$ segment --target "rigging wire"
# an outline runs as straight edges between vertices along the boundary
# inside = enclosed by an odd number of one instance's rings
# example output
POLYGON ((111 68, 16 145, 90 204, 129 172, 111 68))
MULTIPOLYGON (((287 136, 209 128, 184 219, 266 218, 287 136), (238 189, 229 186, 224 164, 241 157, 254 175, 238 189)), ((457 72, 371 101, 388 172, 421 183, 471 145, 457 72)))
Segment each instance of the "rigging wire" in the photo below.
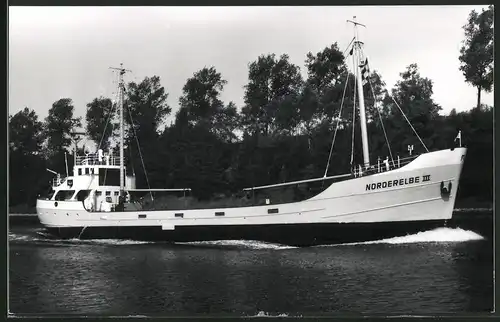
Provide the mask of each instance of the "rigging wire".
MULTIPOLYGON (((101 146, 105 135, 104 134, 115 110, 116 106, 116 104, 112 104, 114 103, 112 101, 111 109, 108 115, 105 127, 104 128, 103 134, 101 137, 101 139, 97 147, 97 150, 99 150, 101 146)), ((108 168, 104 168, 104 184, 106 181, 108 168)), ((90 181, 88 185, 86 190, 90 190, 89 189, 92 183, 92 181, 90 181)), ((119 93, 115 93, 116 99, 118 99, 119 93)))
MULTIPOLYGON (((144 162, 138 138, 134 125, 131 111, 129 107, 130 106, 127 106, 127 110, 131 121, 131 126, 134 132, 134 134, 136 141, 139 154, 144 171, 147 184, 149 189, 151 190, 146 168, 144 162)), ((152 192, 150 190, 151 200, 154 201, 154 198, 152 192)))
MULTIPOLYGON (((344 102, 347 86, 349 82, 349 73, 347 70, 346 82, 344 88, 341 104, 339 112, 339 115, 337 119, 337 123, 332 142, 327 163, 325 170, 324 177, 326 177, 327 173, 328 172, 331 159, 332 153, 337 132, 338 129, 344 102)), ((344 58, 344 62, 346 60, 345 55, 345 54, 349 49, 353 43, 356 38, 357 37, 353 37, 353 38, 350 42, 346 48, 343 53, 344 58)))
POLYGON ((381 115, 379 108, 376 103, 376 98, 372 84, 371 80, 368 77, 368 81, 370 85, 370 89, 371 89, 374 100, 374 104, 375 110, 376 110, 379 117, 380 121, 383 131, 384 135, 388 148, 391 159, 393 164, 394 164, 394 160, 392 152, 390 145, 385 128, 381 115))
POLYGON ((426 150, 428 152, 429 152, 428 148, 426 146, 414 128, 411 123, 406 116, 397 102, 394 98, 394 97, 388 94, 390 93, 386 90, 387 93, 392 99, 401 112, 405 119, 412 129, 417 137, 420 141, 426 150))
MULTIPOLYGON (((97 147, 97 150, 99 150, 102 144, 103 140, 105 136, 106 131, 108 124, 109 124, 112 117, 113 113, 115 110, 116 104, 115 107, 112 101, 112 106, 107 118, 106 124, 104 128, 103 135, 102 133, 101 139, 97 147)), ((116 96, 118 96, 118 93, 116 93, 116 96)))
MULTIPOLYGON (((379 107, 377 104, 376 96, 374 92, 373 86, 370 77, 367 77, 368 82, 370 86, 371 91, 373 96, 374 102, 374 107, 377 112, 383 131, 384 135, 388 148, 391 159, 393 164, 394 164, 394 160, 392 152, 388 138, 383 121, 381 115, 379 107)), ((361 49, 363 53, 364 54, 363 50, 361 49)))
POLYGON ((349 80, 349 73, 347 73, 346 82, 343 93, 341 104, 338 117, 337 119, 337 123, 334 134, 331 146, 327 163, 324 175, 324 177, 326 177, 329 167, 331 159, 333 149, 335 140, 336 139, 337 131, 339 127, 339 122, 340 122, 343 105, 346 91, 349 80))
MULTIPOLYGON (((343 93, 339 114, 337 121, 337 123, 332 142, 326 167, 324 177, 326 177, 329 167, 331 159, 334 144, 341 117, 341 114, 345 97, 347 86, 349 82, 349 73, 347 71, 346 82, 343 93)), ((356 87, 356 82, 354 85, 354 94, 353 117, 353 123, 352 142, 351 165, 351 169, 352 167, 354 152, 354 137, 355 121, 356 87)), ((345 54, 349 49, 353 43, 356 39, 356 36, 352 38, 352 39, 345 50, 344 49, 343 55, 345 58, 345 54)), ((353 57, 354 69, 356 67, 354 53, 353 57)), ((344 61, 348 59, 344 58, 344 61)))
MULTIPOLYGON (((145 174, 147 184, 149 189, 151 189, 146 169, 143 159, 137 134, 134 125, 132 115, 130 108, 130 107, 127 106, 127 110, 130 118, 131 124, 132 129, 133 128, 134 132, 134 136, 136 139, 137 146, 139 154, 141 159, 141 163, 145 174)), ((140 81, 137 74, 136 74, 132 71, 130 71, 136 84, 140 84, 140 81)), ((135 176, 135 171, 133 165, 132 152, 130 148, 129 152, 130 151, 131 158, 130 160, 132 164, 132 170, 135 176)), ((154 201, 153 195, 151 191, 150 190, 151 200, 154 201)))
POLYGON ((381 125, 383 130, 384 136, 388 147, 389 153, 391 157, 392 162, 394 165, 394 160, 392 152, 388 138, 383 121, 380 113, 379 108, 376 103, 376 98, 372 84, 371 80, 369 79, 368 79, 374 100, 374 106, 378 116, 380 120, 381 125))
POLYGON ((353 39, 352 39, 343 53, 344 58, 345 56, 345 54, 352 44, 356 38, 357 37, 353 37, 353 39))

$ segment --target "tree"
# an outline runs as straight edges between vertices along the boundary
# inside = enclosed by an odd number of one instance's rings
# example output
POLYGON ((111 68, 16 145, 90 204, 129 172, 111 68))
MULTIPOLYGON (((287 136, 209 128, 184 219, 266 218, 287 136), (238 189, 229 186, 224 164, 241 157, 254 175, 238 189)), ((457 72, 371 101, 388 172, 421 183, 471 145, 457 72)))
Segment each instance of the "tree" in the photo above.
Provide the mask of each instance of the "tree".
POLYGON ((42 121, 38 121, 38 117, 33 109, 32 111, 26 107, 14 115, 9 117, 9 141, 11 151, 18 151, 22 154, 27 155, 29 154, 36 155, 41 151, 41 147, 44 140, 43 125, 42 121))
POLYGON ((126 156, 130 156, 127 160, 129 168, 139 167, 144 171, 136 171, 137 177, 137 186, 144 186, 147 178, 158 178, 162 168, 161 159, 156 158, 155 155, 159 148, 158 137, 159 139, 160 126, 165 120, 166 116, 170 114, 171 109, 166 101, 168 96, 160 82, 160 78, 157 75, 152 77, 145 77, 143 81, 138 84, 134 82, 129 83, 125 91, 124 116, 125 121, 129 126, 126 132, 126 143, 127 147, 126 156), (142 166, 142 161, 144 161, 144 169, 142 166))
POLYGON ((70 147, 71 143, 72 132, 78 127, 81 127, 81 117, 74 118, 74 108, 72 100, 68 98, 63 98, 53 103, 52 107, 49 111, 48 115, 45 120, 45 133, 47 140, 47 155, 49 158, 62 151, 70 147))
POLYGON ((212 131, 221 141, 230 143, 237 141, 237 137, 235 132, 240 129, 240 116, 238 112, 235 104, 231 101, 228 105, 222 108, 218 109, 213 117, 212 131))
POLYGON ((190 78, 187 81, 183 88, 183 95, 179 98, 180 108, 185 110, 184 113, 188 120, 192 124, 198 124, 208 128, 212 125, 217 114, 224 109, 224 105, 220 98, 220 94, 227 83, 227 81, 223 79, 221 74, 213 67, 209 68, 205 67, 198 71, 190 78))
POLYGON ((127 134, 128 138, 134 135, 134 129, 137 134, 144 137, 144 139, 156 139, 160 125, 162 125, 166 116, 171 113, 171 109, 167 102, 168 94, 160 83, 160 77, 154 76, 152 77, 145 77, 143 81, 138 84, 134 82, 129 83, 126 89, 126 95, 124 107, 124 121, 131 126, 127 134))
POLYGON ((114 130, 118 128, 117 124, 113 123, 114 117, 116 113, 113 113, 113 104, 110 98, 99 97, 94 99, 92 102, 87 104, 86 121, 86 134, 97 144, 98 148, 105 150, 110 146, 109 138, 113 135, 114 130))
POLYGON ((235 103, 231 102, 226 106, 219 98, 227 82, 217 70, 213 67, 208 68, 206 67, 194 73, 187 81, 183 88, 183 94, 180 98, 180 109, 177 114, 176 120, 176 124, 186 126, 189 124, 195 126, 201 126, 212 133, 223 142, 232 142, 236 140, 236 136, 235 132, 239 127, 239 116, 235 103))
POLYGON ((314 55, 309 51, 305 64, 308 72, 308 76, 305 87, 302 93, 300 107, 300 118, 302 130, 310 136, 312 135, 312 131, 322 123, 329 123, 339 115, 337 113, 340 108, 345 85, 348 78, 350 85, 345 93, 344 108, 352 102, 354 85, 353 78, 348 72, 343 53, 339 49, 336 42, 314 55))
POLYGON ((307 58, 305 62, 308 74, 307 84, 316 90, 320 96, 324 90, 339 81, 339 78, 346 75, 347 68, 344 62, 344 56, 338 47, 337 43, 333 43, 330 47, 326 47, 315 55, 310 52, 307 54, 307 58))
POLYGON ((242 123, 247 131, 257 135, 259 133, 265 136, 284 129, 291 129, 297 126, 298 105, 297 103, 302 85, 302 80, 299 67, 289 62, 289 56, 285 54, 281 55, 277 60, 275 54, 259 56, 257 60, 249 64, 249 81, 245 88, 245 105, 242 109, 242 123), (275 122, 278 118, 279 122, 275 122))
POLYGON ((441 107, 437 104, 435 104, 432 98, 433 92, 433 82, 428 78, 421 77, 417 64, 410 64, 403 73, 399 73, 402 79, 398 81, 392 91, 392 95, 399 104, 409 119, 421 115, 426 115, 432 118, 436 118, 439 114, 441 107))
POLYGON ((386 91, 386 85, 381 76, 375 69, 367 78, 368 82, 363 86, 363 91, 365 99, 365 107, 367 114, 367 122, 375 121, 379 121, 381 116, 382 120, 387 117, 387 111, 383 109, 382 103, 385 97, 386 91))
POLYGON ((35 111, 31 110, 27 107, 12 116, 9 116, 9 175, 9 203, 11 206, 22 205, 25 207, 30 206, 34 206, 39 188, 45 184, 48 179, 45 161, 41 153, 43 140, 44 140, 43 123, 39 121, 35 111))
POLYGON ((439 118, 439 112, 442 108, 435 103, 432 97, 433 93, 433 84, 431 80, 420 76, 417 64, 411 64, 400 75, 402 79, 398 81, 392 91, 392 97, 386 96, 384 100, 389 116, 389 128, 392 138, 391 143, 396 146, 396 150, 402 153, 406 153, 406 144, 415 144, 415 150, 424 148, 414 133, 399 109, 400 108, 421 138, 424 140, 428 148, 432 145, 437 136, 433 127, 433 122, 439 118), (393 98, 397 103, 393 102, 393 98))
POLYGON ((231 144, 237 140, 235 131, 239 129, 239 115, 235 104, 231 102, 226 106, 219 97, 227 82, 214 67, 206 67, 194 73, 186 82, 183 88, 183 93, 180 99, 180 108, 176 115, 175 123, 164 135, 172 152, 169 158, 171 163, 176 165, 179 170, 172 173, 173 181, 182 183, 193 189, 193 194, 201 198, 208 198, 212 193, 231 190, 233 179, 224 180, 231 174, 231 144), (168 143, 173 139, 176 143, 168 143))
POLYGON ((465 39, 461 48, 459 59, 461 63, 460 70, 462 71, 466 81, 476 87, 478 92, 477 97, 477 108, 480 109, 481 103, 481 91, 484 90, 490 92, 493 86, 493 64, 494 60, 493 53, 493 22, 494 18, 493 9, 493 5, 490 5, 487 10, 483 9, 481 13, 478 13, 474 10, 470 13, 467 24, 463 26, 465 33, 465 39))

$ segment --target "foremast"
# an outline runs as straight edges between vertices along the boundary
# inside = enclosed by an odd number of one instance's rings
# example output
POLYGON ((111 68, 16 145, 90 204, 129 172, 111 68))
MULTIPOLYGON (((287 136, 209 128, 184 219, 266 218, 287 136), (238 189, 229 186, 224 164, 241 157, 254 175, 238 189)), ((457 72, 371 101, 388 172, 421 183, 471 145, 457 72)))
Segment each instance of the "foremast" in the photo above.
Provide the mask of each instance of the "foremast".
POLYGON ((120 170, 120 183, 119 202, 119 206, 123 206, 125 197, 125 176, 124 153, 124 119, 123 115, 124 95, 124 91, 125 89, 123 76, 127 71, 130 72, 130 70, 123 69, 123 63, 121 63, 120 68, 110 67, 112 69, 119 70, 119 93, 118 97, 119 117, 119 129, 120 135, 119 154, 120 162, 119 160, 120 170))
POLYGON ((362 47, 363 43, 359 39, 358 31, 357 27, 360 26, 366 27, 366 26, 355 21, 356 17, 354 15, 353 20, 346 20, 354 25, 354 30, 353 55, 355 61, 354 65, 354 69, 357 86, 358 98, 359 102, 360 120, 362 143, 364 166, 367 167, 370 165, 369 154, 368 140, 367 127, 365 106, 364 102, 363 83, 363 79, 361 69, 366 63, 362 53, 362 47))

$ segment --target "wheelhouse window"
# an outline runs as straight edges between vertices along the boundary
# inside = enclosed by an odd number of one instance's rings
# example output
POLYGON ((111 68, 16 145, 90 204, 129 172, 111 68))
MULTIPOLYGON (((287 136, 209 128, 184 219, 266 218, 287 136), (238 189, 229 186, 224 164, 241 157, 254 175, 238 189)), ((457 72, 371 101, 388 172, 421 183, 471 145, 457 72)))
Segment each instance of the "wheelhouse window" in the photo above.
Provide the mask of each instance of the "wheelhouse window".
POLYGON ((110 196, 111 195, 111 191, 106 191, 105 194, 106 196, 110 196))
POLYGON ((85 168, 85 174, 88 175, 89 173, 89 168, 85 168))
POLYGON ((75 192, 75 190, 59 190, 55 196, 55 200, 60 201, 66 201, 71 199, 75 192))
POLYGON ((79 201, 83 201, 87 198, 91 191, 92 190, 81 190, 77 193, 76 198, 79 201))
POLYGON ((96 191, 95 195, 97 196, 101 196, 102 195, 102 191, 96 191))
POLYGON ((78 174, 79 176, 82 175, 82 169, 80 168, 78 168, 78 174))

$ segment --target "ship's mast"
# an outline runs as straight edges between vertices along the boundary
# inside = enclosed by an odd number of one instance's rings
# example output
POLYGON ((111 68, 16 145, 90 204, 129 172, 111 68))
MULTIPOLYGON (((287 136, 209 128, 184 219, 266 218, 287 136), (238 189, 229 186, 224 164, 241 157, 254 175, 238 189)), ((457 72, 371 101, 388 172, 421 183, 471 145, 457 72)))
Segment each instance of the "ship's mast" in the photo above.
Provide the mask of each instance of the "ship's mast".
POLYGON ((80 136, 84 136, 87 134, 84 132, 79 132, 75 131, 70 133, 70 137, 72 141, 74 144, 74 150, 73 154, 74 158, 74 165, 72 166, 76 166, 77 164, 77 156, 78 144, 81 140, 80 136))
POLYGON ((363 152, 364 166, 367 167, 370 165, 368 143, 368 139, 366 119, 366 115, 364 102, 363 83, 361 72, 361 65, 363 61, 362 52, 362 47, 363 43, 359 39, 357 27, 359 25, 365 27, 366 26, 355 21, 356 17, 354 15, 353 20, 346 20, 354 25, 355 40, 353 44, 353 52, 355 63, 355 73, 357 85, 358 99, 359 99, 360 119, 361 131, 363 152))
POLYGON ((131 71, 123 68, 123 63, 121 63, 119 68, 109 67, 119 71, 119 97, 120 131, 120 161, 119 159, 120 167, 120 204, 123 204, 125 181, 125 177, 124 154, 124 119, 123 115, 124 95, 124 83, 123 76, 127 71, 131 71))

